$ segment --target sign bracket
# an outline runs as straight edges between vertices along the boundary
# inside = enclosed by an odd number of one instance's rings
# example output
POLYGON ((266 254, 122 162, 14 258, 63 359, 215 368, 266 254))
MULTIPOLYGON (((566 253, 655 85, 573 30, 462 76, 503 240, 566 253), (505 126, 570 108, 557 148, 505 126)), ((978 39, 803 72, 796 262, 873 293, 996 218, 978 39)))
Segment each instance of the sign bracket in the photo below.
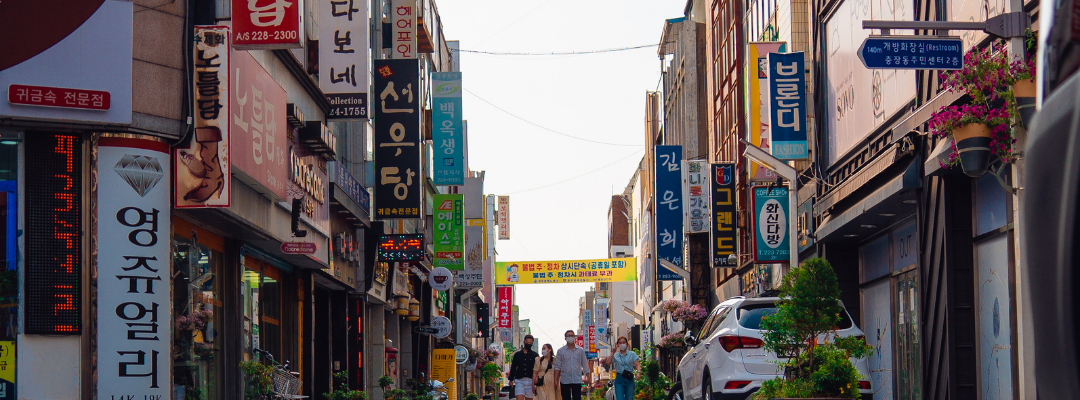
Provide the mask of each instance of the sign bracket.
POLYGON ((1031 27, 1030 16, 1024 12, 1012 12, 1001 14, 982 22, 942 21, 897 21, 875 20, 863 20, 863 29, 879 29, 882 35, 890 35, 890 29, 933 30, 938 32, 937 36, 942 36, 942 31, 956 30, 975 31, 983 31, 989 34, 1004 38, 1024 37, 1026 29, 1031 27))

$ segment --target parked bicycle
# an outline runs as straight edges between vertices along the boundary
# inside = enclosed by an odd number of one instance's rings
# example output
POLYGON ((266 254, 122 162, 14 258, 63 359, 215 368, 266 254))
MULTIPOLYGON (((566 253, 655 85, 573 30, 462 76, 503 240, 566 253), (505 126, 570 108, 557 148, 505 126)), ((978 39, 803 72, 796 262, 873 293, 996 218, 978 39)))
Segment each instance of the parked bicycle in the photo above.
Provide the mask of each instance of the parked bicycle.
POLYGON ((266 350, 258 349, 254 349, 253 352, 264 356, 269 360, 273 370, 272 377, 271 399, 293 400, 300 399, 304 399, 308 397, 299 394, 301 390, 302 383, 298 372, 290 371, 288 359, 284 364, 278 363, 272 354, 266 350))

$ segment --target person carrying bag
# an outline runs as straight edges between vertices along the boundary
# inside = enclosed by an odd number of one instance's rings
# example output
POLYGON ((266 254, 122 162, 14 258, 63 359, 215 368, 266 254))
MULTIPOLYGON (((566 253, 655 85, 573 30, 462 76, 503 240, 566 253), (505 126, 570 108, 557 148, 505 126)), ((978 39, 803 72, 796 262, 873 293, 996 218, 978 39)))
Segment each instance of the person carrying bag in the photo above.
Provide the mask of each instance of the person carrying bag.
POLYGON ((538 358, 535 363, 533 378, 535 382, 536 392, 535 400, 559 400, 560 398, 558 383, 554 381, 554 372, 552 368, 554 364, 554 356, 551 344, 544 344, 542 348, 542 357, 538 358))
POLYGON ((617 373, 614 385, 616 400, 633 400, 635 384, 635 376, 640 370, 640 363, 637 354, 628 350, 628 341, 626 337, 619 337, 616 343, 617 351, 614 352, 604 360, 604 364, 617 373))

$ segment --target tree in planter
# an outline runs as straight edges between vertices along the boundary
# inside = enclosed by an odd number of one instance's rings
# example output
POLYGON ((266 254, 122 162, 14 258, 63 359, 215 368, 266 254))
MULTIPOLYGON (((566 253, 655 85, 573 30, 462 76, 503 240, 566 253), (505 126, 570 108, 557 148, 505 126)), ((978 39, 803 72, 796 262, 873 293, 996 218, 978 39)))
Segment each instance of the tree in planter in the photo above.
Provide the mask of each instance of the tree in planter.
POLYGON ((356 390, 350 390, 347 383, 348 377, 348 373, 344 371, 333 374, 333 380, 338 386, 337 390, 331 388, 331 392, 322 394, 328 400, 367 400, 367 395, 364 391, 356 390))
POLYGON ((498 381, 502 376, 502 372, 499 366, 493 362, 488 362, 481 369, 481 378, 485 383, 485 388, 490 387, 494 388, 497 392, 499 390, 498 381))
POLYGON ((668 391, 671 387, 671 381, 664 374, 660 372, 660 367, 658 362, 652 359, 650 349, 645 350, 645 356, 642 360, 640 377, 635 381, 635 400, 666 400, 668 395, 668 391))
POLYGON ((243 361, 239 365, 246 383, 245 398, 246 400, 260 399, 269 394, 271 389, 273 372, 272 367, 264 365, 257 361, 243 361))
POLYGON ((408 393, 402 389, 389 389, 394 384, 394 380, 388 376, 384 375, 379 378, 379 385, 382 387, 384 400, 408 400, 408 393))
POLYGON ((849 359, 869 357, 873 349, 860 338, 837 338, 830 343, 818 344, 818 339, 835 330, 843 310, 839 303, 840 292, 835 273, 828 262, 819 258, 814 258, 793 269, 784 278, 780 290, 780 301, 774 314, 763 317, 761 323, 764 349, 789 358, 783 364, 785 375, 763 383, 755 399, 826 397, 859 398, 859 374, 849 359))

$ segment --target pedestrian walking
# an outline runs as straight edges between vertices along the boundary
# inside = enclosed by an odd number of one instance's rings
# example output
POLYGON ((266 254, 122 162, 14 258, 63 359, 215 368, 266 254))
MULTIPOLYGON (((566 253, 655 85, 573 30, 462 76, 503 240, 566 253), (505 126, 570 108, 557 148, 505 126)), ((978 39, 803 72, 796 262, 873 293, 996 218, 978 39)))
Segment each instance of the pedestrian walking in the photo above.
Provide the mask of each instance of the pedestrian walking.
POLYGON ((541 357, 537 358, 534 368, 533 379, 535 383, 535 400, 560 400, 561 396, 558 388, 559 384, 555 375, 554 366, 554 352, 550 344, 543 344, 541 357))
POLYGON ((513 383, 517 400, 533 399, 534 368, 538 354, 531 349, 534 339, 532 335, 526 335, 523 341, 523 348, 514 354, 511 361, 510 378, 513 383))
POLYGON ((626 337, 618 337, 616 345, 617 350, 605 359, 602 363, 616 373, 616 377, 614 381, 615 396, 616 400, 632 400, 634 396, 635 381, 635 377, 640 371, 640 365, 639 358, 636 353, 629 351, 628 341, 626 337))
POLYGON ((583 380, 585 374, 584 383, 589 384, 591 379, 586 375, 589 369, 585 350, 576 345, 576 333, 572 330, 567 330, 565 334, 566 345, 558 350, 555 361, 555 376, 560 385, 562 400, 581 400, 581 396, 583 380))

